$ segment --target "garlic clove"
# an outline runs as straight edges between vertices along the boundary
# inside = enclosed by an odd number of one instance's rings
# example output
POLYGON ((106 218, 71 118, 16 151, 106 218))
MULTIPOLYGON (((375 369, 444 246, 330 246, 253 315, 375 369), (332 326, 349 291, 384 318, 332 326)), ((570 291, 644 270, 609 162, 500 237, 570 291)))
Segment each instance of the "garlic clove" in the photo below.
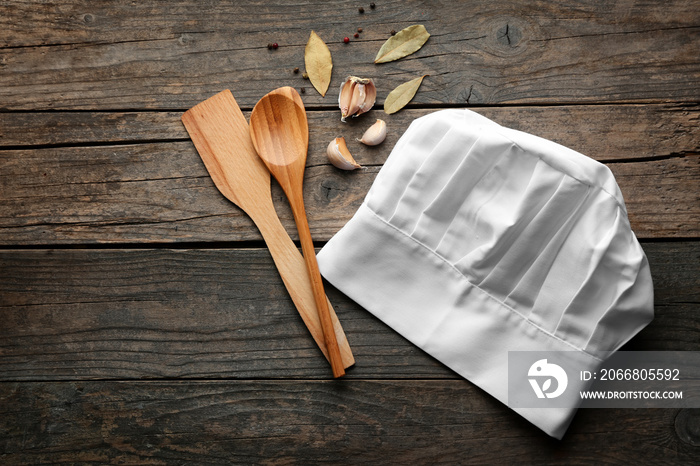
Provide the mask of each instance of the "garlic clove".
POLYGON ((347 147, 344 137, 337 137, 328 144, 327 151, 327 155, 330 162, 336 167, 345 170, 354 170, 362 167, 352 157, 347 147))
POLYGON ((348 115, 354 115, 361 110, 365 96, 364 85, 359 83, 354 83, 352 90, 352 94, 350 102, 348 111, 348 115))
POLYGON ((341 121, 345 122, 347 116, 357 116, 370 110, 373 106, 376 100, 376 88, 372 79, 368 78, 361 78, 353 76, 348 76, 340 88, 339 97, 339 107, 341 111, 341 121))
POLYGON ((374 105, 376 100, 377 92, 376 87, 370 78, 370 82, 365 87, 365 95, 362 106, 360 107, 360 111, 353 116, 359 116, 360 114, 368 112, 374 105))
POLYGON ((382 119, 378 119, 375 123, 366 130, 362 137, 359 141, 367 145, 372 146, 377 145, 383 142, 386 136, 387 131, 386 128, 386 124, 382 119))
POLYGON ((354 84, 349 78, 341 86, 339 96, 339 105, 341 112, 341 121, 344 122, 346 117, 350 115, 349 110, 350 104, 352 97, 352 92, 354 84))

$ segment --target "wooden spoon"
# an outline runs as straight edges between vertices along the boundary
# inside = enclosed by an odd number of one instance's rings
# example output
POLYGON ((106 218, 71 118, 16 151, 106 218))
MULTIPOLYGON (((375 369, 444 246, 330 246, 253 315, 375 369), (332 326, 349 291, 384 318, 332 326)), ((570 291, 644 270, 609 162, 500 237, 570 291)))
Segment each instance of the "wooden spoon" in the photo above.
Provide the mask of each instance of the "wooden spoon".
MULTIPOLYGON (((196 105, 183 114, 182 120, 215 184, 222 194, 248 214, 261 232, 287 290, 310 333, 326 357, 330 362, 323 335, 323 331, 316 306, 311 284, 306 269, 304 259, 280 222, 273 205, 270 187, 270 173, 256 153, 251 141, 248 124, 230 91, 225 90, 196 105)), ((354 358, 342 328, 332 307, 328 304, 337 341, 340 345, 344 368, 354 364, 354 358)))
POLYGON ((298 93, 292 87, 282 87, 267 94, 255 105, 250 118, 250 132, 252 141, 260 157, 281 186, 289 201, 297 228, 320 319, 334 377, 340 377, 345 373, 327 304, 303 201, 303 180, 308 148, 308 125, 304 105, 298 93))

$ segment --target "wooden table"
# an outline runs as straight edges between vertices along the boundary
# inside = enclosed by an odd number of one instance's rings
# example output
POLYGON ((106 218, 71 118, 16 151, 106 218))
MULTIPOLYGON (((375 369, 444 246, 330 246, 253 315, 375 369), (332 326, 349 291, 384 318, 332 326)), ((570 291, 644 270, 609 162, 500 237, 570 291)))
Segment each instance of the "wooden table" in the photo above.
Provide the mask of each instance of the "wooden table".
MULTIPOLYGON (((160 463, 288 463, 395 464, 551 462, 698 463, 700 459, 700 409, 581 409, 562 442, 553 440, 483 391, 455 375, 331 287, 327 291, 345 329, 358 364, 337 382, 298 317, 253 223, 216 190, 179 119, 184 110, 229 87, 247 115, 261 96, 280 85, 304 88, 311 135, 305 190, 312 232, 320 248, 355 212, 395 142, 413 119, 437 109, 468 107, 502 124, 557 141, 607 164, 614 172, 627 203, 631 224, 649 258, 655 285, 656 319, 624 348, 632 350, 700 350, 700 1, 688 0, 662 2, 396 1, 358 2, 44 1, 0 1, 0 464, 79 462, 160 463), (336 92, 346 75, 375 77, 379 90, 378 104, 369 115, 341 124, 336 92), (329 44, 335 64, 330 92, 323 99, 302 76, 304 46, 312 29, 329 44), (424 24, 432 36, 421 51, 400 61, 374 66, 373 57, 391 32, 412 24, 424 24), (382 112, 383 98, 397 85, 422 74, 430 74, 409 107, 389 117, 382 112), (344 135, 365 171, 342 172, 327 164, 324 147, 336 135, 344 135), (353 142, 375 118, 384 118, 390 127, 387 142, 373 149, 353 142)), ((280 189, 274 184, 273 195, 282 221, 296 239, 292 216, 280 189)))

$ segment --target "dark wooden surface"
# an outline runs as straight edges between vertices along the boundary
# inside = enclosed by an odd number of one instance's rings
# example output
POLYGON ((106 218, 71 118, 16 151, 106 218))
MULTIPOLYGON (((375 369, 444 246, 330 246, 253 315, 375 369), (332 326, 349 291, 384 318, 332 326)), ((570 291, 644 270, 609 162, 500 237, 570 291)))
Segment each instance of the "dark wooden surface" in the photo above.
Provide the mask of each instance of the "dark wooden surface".
MULTIPOLYGON (((187 108, 228 87, 247 114, 261 96, 280 85, 304 87, 311 134, 305 193, 313 237, 321 247, 354 213, 396 140, 414 118, 440 108, 470 108, 502 124, 557 141, 609 165, 627 202, 631 224, 650 260, 655 289, 655 319, 625 349, 700 351, 700 1, 581 1, 547 2, 439 1, 377 1, 375 10, 362 2, 206 1, 132 2, 0 1, 0 463, 109 463, 152 464, 282 463, 286 464, 587 463, 696 464, 700 461, 700 409, 580 410, 562 442, 551 439, 484 392, 456 376, 330 286, 327 291, 347 334, 358 364, 337 382, 300 321, 252 222, 217 192, 178 118, 187 108), (385 118, 390 129, 386 143, 373 149, 351 144, 353 154, 368 170, 346 173, 329 166, 323 153, 328 140, 340 134, 352 142, 374 118, 385 118), (340 124, 335 91, 348 73, 376 78, 379 90, 378 107, 363 118, 340 124), (327 41, 335 60, 331 90, 323 99, 292 68, 303 67, 303 50, 311 28, 327 41), (420 22, 433 34, 421 52, 398 62, 374 66, 373 56, 390 32, 420 22), (429 73, 410 107, 388 117, 381 110, 383 99, 398 83, 429 73), (341 43, 359 27, 364 29, 360 39, 341 43), (279 42, 279 50, 267 50, 268 42, 279 42)), ((296 237, 290 210, 278 185, 272 193, 286 228, 296 237)))

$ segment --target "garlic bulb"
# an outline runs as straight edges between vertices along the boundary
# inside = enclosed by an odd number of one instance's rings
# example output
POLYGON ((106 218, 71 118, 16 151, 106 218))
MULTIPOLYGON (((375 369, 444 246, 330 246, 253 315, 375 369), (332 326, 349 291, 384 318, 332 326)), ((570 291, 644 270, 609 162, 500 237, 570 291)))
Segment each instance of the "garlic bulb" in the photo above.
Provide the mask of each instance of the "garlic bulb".
POLYGON ((372 108, 375 102, 377 93, 375 85, 372 79, 368 78, 361 78, 353 76, 349 76, 341 86, 339 96, 339 106, 341 110, 341 121, 344 122, 347 117, 351 115, 355 117, 367 112, 372 108))
POLYGON ((327 151, 327 155, 330 162, 336 167, 345 170, 354 170, 362 167, 353 158, 347 148, 347 146, 344 137, 337 137, 328 144, 327 151))
POLYGON ((384 141, 387 132, 386 128, 386 124, 382 119, 378 119, 375 123, 366 130, 362 137, 359 141, 367 145, 372 146, 377 145, 384 141))

